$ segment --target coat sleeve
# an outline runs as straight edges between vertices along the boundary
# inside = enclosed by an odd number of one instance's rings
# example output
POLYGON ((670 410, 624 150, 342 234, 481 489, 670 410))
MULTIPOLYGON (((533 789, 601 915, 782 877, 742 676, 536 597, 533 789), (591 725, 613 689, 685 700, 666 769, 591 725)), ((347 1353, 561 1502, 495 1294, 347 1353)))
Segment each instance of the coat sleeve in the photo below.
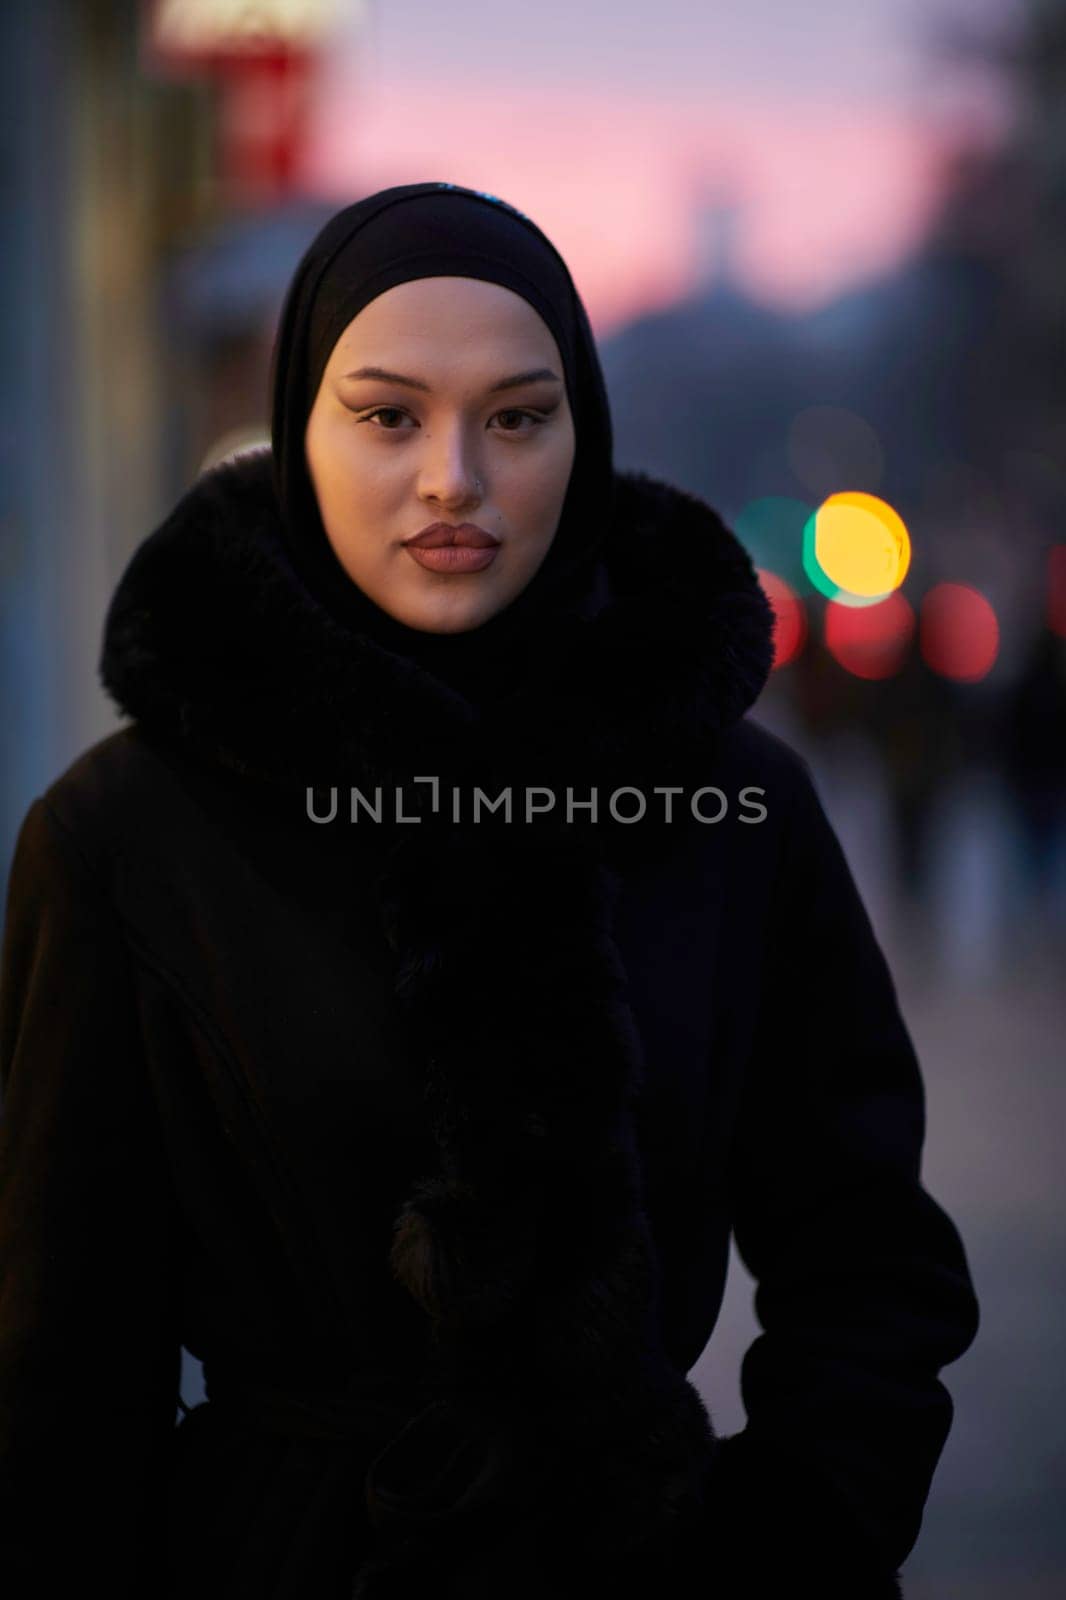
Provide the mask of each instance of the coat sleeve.
POLYGON ((968 1350, 978 1328, 978 1306, 959 1232, 921 1183, 920 1161, 925 1129, 924 1086, 890 973, 836 835, 821 805, 807 764, 796 756, 796 783, 785 833, 756 1043, 745 1084, 731 1172, 734 1238, 740 1256, 756 1282, 755 1311, 761 1331, 741 1362, 741 1389, 747 1420, 744 1430, 723 1440, 715 1468, 727 1565, 736 1574, 737 1592, 791 1593, 800 1581, 817 1595, 872 1600, 900 1593, 898 1569, 917 1538, 931 1478, 952 1422, 953 1404, 937 1373, 968 1350))
POLYGON ((112 1600, 163 1592, 158 1582, 163 1520, 163 1480, 175 1423, 181 1352, 175 1289, 175 1221, 165 1154, 139 1045, 136 1008, 121 929, 105 890, 45 797, 34 800, 19 832, 9 881, 0 980, 0 1545, 5 1591, 13 1595, 77 1593, 100 1586, 112 1600))

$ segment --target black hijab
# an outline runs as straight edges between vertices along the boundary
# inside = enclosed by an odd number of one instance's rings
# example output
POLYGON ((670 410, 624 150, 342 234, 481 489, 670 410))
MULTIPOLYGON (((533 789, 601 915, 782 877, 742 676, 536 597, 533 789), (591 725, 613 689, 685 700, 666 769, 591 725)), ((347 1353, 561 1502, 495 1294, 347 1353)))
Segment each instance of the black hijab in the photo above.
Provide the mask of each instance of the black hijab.
POLYGON ((284 304, 272 359, 272 439, 276 491, 281 509, 288 558, 303 587, 342 624, 428 670, 474 703, 503 695, 522 681, 524 668, 554 635, 548 623, 566 613, 583 613, 597 605, 597 560, 615 504, 611 419, 605 385, 588 318, 565 263, 545 235, 528 217, 498 197, 446 182, 421 182, 384 189, 342 210, 323 227, 298 265, 284 304), (303 451, 306 426, 324 370, 337 339, 360 310, 385 290, 410 279, 441 275, 466 276, 498 283, 524 297, 551 330, 560 352, 576 436, 575 458, 555 538, 535 576, 511 603, 477 627, 457 634, 438 634, 406 626, 379 607, 344 570, 325 533, 303 451))

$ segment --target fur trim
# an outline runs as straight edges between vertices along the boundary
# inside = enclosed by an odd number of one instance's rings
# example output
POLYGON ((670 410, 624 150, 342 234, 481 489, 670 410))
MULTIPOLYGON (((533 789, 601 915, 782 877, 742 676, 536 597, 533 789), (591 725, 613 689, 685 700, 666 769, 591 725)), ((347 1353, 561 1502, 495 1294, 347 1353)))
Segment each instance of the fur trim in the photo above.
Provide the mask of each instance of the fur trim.
MULTIPOLYGON (((409 752, 417 750, 418 771, 449 771, 457 746, 480 720, 466 701, 420 668, 343 628, 295 581, 285 559, 268 451, 257 450, 223 463, 199 478, 160 527, 135 552, 109 606, 99 670, 103 687, 124 713, 178 733, 192 746, 236 771, 286 784, 397 783, 409 776, 409 752)), ((576 625, 568 649, 559 649, 519 722, 511 708, 487 714, 493 746, 502 740, 510 763, 524 749, 530 774, 565 765, 568 782, 598 782, 618 771, 626 783, 639 783, 638 768, 661 774, 706 763, 709 740, 747 711, 765 684, 771 667, 773 614, 745 550, 704 501, 641 473, 619 473, 606 562, 612 597, 595 617, 576 625)))

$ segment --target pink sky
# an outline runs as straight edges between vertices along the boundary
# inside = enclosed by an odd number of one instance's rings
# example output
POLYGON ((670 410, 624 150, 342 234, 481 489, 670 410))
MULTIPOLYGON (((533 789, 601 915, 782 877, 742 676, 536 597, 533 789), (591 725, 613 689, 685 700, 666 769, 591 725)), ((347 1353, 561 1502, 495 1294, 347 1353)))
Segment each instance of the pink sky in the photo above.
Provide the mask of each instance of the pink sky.
POLYGON ((722 182, 739 207, 734 250, 735 274, 752 297, 784 306, 809 307, 897 262, 919 237, 937 186, 949 123, 881 94, 868 103, 860 94, 760 93, 749 87, 730 94, 565 82, 552 89, 495 74, 458 84, 452 70, 443 101, 440 74, 424 68, 381 74, 349 61, 324 79, 317 97, 309 180, 316 191, 342 202, 388 184, 441 177, 499 194, 533 217, 565 255, 599 336, 644 308, 676 299, 696 284, 701 270, 696 218, 699 186, 722 182))

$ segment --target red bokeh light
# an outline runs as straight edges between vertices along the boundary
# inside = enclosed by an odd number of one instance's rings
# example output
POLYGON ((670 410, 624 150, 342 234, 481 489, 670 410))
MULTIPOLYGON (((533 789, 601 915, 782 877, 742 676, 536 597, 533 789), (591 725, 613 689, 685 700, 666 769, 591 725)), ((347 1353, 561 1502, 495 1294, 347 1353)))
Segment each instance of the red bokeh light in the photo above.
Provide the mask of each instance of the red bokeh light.
POLYGON ((824 627, 826 646, 835 659, 847 670, 860 678, 876 680, 893 676, 902 666, 915 629, 915 619, 912 607, 898 590, 869 606, 851 606, 832 600, 826 606, 824 627))
POLYGON ((922 602, 920 620, 920 646, 923 657, 930 668, 942 676, 958 681, 973 682, 985 677, 996 660, 999 649, 999 627, 992 604, 977 590, 967 584, 943 582, 928 591, 922 602))
POLYGON ((783 667, 798 656, 806 641, 808 630, 806 611, 803 601, 789 584, 775 573, 762 569, 756 569, 759 581, 771 604, 776 618, 773 634, 774 653, 773 670, 783 667))

